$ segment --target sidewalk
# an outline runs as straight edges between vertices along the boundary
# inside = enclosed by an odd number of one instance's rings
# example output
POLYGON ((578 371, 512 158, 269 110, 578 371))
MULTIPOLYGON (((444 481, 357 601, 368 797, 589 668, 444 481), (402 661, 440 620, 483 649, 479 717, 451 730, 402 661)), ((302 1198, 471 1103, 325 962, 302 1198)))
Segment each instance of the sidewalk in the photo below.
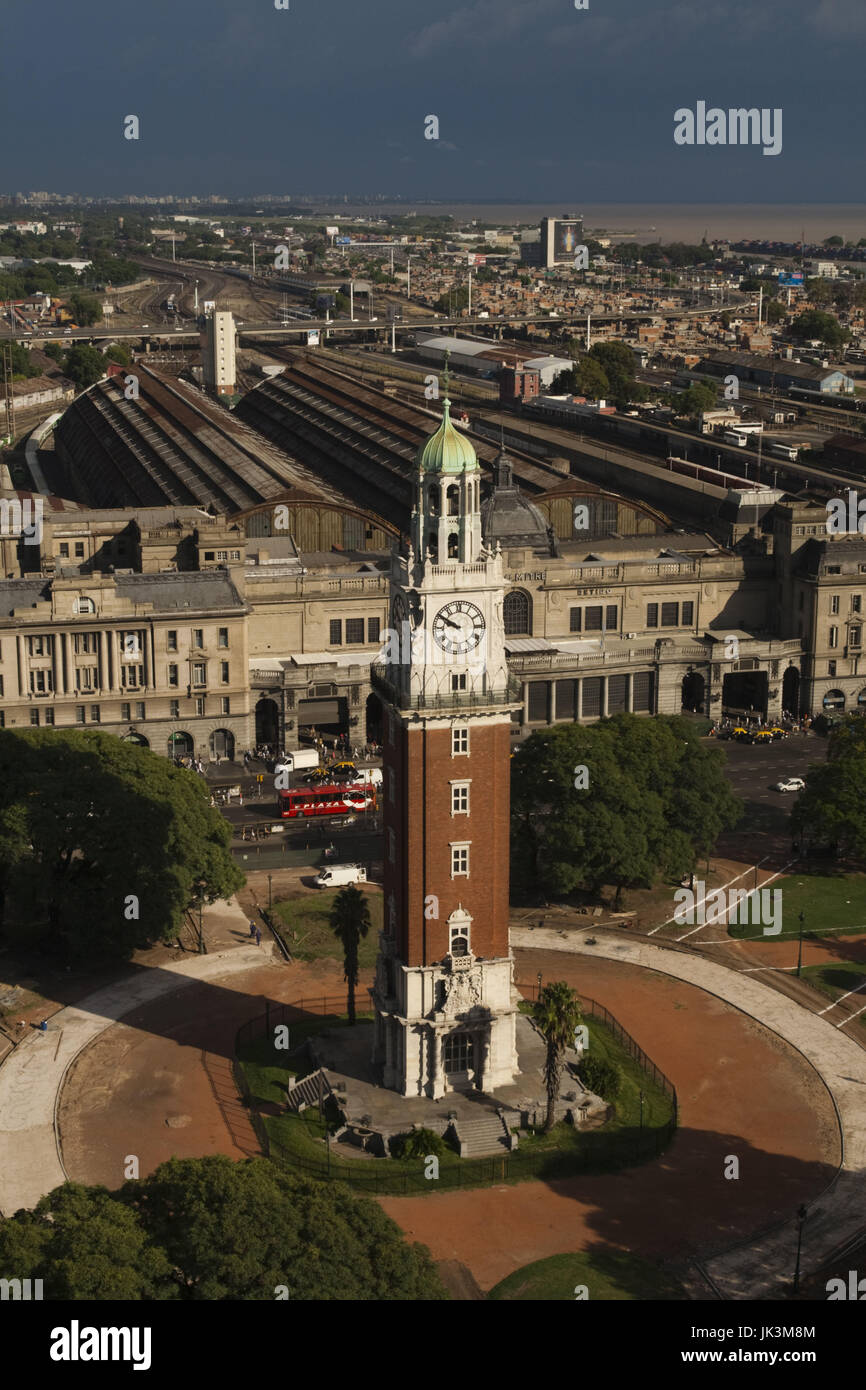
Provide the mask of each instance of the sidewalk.
POLYGON ((0 1065, 0 1213, 10 1216, 21 1207, 32 1208, 40 1197, 65 1181, 55 1124, 56 1109, 67 1070, 79 1052, 115 1022, 141 1005, 171 994, 197 981, 209 981, 263 966, 262 950, 254 946, 241 946, 143 971, 136 977, 108 987, 53 1015, 47 1033, 32 1030, 0 1065))
MULTIPOLYGON (((863 1173, 866 1163, 866 1051, 819 1016, 750 976, 686 953, 667 950, 664 946, 615 937, 598 936, 596 946, 586 946, 583 933, 562 937, 556 930, 511 928, 511 947, 593 955, 650 969, 695 985, 742 1011, 788 1043, 812 1064, 833 1099, 842 1135, 844 1159, 837 1179, 810 1205, 804 1229, 804 1257, 813 1269, 863 1226, 863 1173)), ((703 1261, 705 1269, 726 1298, 779 1298, 789 1293, 797 1245, 796 1223, 793 1211, 790 1224, 757 1236, 754 1240, 703 1261)))

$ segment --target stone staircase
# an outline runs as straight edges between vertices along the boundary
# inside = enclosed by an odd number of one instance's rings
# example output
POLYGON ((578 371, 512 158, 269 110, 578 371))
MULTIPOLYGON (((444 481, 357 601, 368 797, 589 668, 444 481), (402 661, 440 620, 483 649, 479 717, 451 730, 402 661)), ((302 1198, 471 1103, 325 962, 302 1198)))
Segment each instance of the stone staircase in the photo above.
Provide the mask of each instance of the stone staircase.
POLYGON ((501 1154, 511 1149, 510 1135, 502 1118, 496 1112, 489 1112, 482 1117, 470 1120, 458 1119, 454 1124, 460 1144, 460 1157, 475 1157, 501 1154))
POLYGON ((291 1088, 287 1095, 287 1111, 297 1113, 309 1106, 318 1106, 320 1094, 325 1101, 333 1092, 325 1070, 320 1068, 306 1077, 291 1088))

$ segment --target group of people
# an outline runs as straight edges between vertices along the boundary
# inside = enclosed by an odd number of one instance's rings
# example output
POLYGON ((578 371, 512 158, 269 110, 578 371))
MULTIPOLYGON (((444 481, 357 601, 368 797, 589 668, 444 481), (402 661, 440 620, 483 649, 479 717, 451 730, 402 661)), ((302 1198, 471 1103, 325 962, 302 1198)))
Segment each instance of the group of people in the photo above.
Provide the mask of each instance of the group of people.
POLYGON ((192 756, 187 756, 177 755, 173 759, 175 766, 187 768, 189 770, 193 770, 205 776, 205 767, 203 761, 192 756))

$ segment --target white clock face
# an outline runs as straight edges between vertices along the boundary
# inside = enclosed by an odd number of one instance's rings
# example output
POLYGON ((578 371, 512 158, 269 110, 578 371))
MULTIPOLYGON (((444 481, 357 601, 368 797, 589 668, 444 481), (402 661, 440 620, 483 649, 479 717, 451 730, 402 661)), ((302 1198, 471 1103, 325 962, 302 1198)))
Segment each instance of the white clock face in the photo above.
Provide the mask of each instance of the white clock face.
POLYGON ((456 600, 449 603, 439 610, 433 622, 432 630, 434 639, 443 650, 455 654, 466 654, 478 646, 484 635, 486 623, 483 614, 476 605, 466 600, 456 600))

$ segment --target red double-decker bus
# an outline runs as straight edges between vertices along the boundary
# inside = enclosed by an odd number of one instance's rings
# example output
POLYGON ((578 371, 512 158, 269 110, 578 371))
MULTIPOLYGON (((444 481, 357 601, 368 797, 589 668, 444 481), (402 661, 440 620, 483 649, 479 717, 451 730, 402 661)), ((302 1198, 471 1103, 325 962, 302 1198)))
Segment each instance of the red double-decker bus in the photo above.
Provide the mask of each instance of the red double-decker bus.
POLYGON ((281 791, 279 795, 279 809, 281 818, 290 818, 328 816, 344 816, 349 814, 377 810, 376 789, 369 785, 336 785, 326 784, 281 791))

